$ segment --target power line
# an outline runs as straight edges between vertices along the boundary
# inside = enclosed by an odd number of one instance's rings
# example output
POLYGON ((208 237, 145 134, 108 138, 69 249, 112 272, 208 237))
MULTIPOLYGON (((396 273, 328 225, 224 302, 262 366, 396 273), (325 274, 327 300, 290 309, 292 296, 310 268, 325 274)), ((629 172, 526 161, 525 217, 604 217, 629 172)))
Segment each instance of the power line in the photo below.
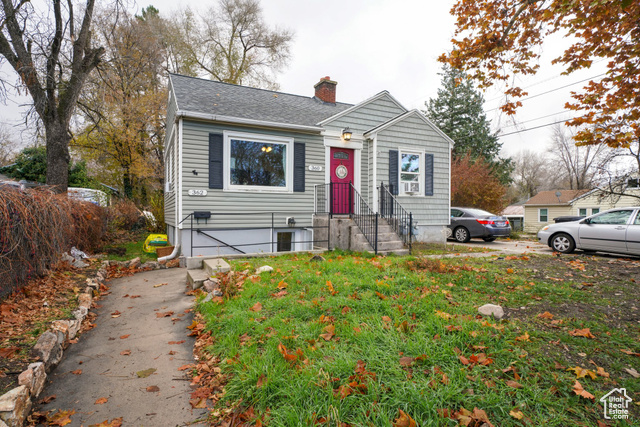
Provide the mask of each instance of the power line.
POLYGON ((501 126, 503 128, 507 128, 512 127, 539 120, 545 118, 556 116, 565 113, 567 113, 567 111, 562 111, 556 113, 543 116, 527 120, 517 123, 511 125, 501 126))
POLYGON ((562 123, 565 123, 566 121, 571 119, 572 118, 564 120, 563 120, 541 125, 535 127, 512 132, 500 135, 498 136, 501 137, 512 135, 529 131, 534 130, 541 128, 550 126, 562 123))
MULTIPOLYGON (((543 92, 539 94, 533 95, 518 99, 518 101, 523 101, 531 99, 550 93, 581 83, 587 81, 606 75, 606 73, 602 73, 602 74, 589 78, 578 81, 547 91, 543 92)), ((486 111, 487 113, 490 112, 500 109, 500 107, 497 107, 486 111)))

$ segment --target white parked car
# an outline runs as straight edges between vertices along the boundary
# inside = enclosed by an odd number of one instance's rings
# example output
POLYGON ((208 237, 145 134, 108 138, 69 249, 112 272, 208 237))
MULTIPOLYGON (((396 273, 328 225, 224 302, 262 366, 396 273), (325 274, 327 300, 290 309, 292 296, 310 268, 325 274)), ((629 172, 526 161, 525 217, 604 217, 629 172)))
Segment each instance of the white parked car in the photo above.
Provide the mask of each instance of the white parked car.
POLYGON ((624 254, 640 255, 640 207, 629 207, 612 209, 575 221, 558 223, 545 226, 538 233, 538 239, 540 243, 546 244, 556 251, 563 253, 572 253, 576 248, 588 251, 597 251, 624 254))

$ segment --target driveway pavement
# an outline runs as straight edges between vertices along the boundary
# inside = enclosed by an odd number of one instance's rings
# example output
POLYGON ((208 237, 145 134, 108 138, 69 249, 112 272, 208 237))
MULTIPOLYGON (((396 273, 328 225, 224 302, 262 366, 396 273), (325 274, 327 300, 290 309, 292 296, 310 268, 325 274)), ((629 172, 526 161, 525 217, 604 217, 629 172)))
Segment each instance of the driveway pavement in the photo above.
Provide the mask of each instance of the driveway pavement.
POLYGON ((444 258, 463 257, 482 257, 496 255, 521 255, 526 253, 549 254, 554 253, 549 246, 532 241, 526 241, 498 239, 492 242, 485 242, 479 239, 477 240, 473 239, 465 244, 449 241, 448 244, 452 244, 470 247, 476 250, 481 250, 482 252, 461 253, 433 256, 432 257, 444 258))
POLYGON ((113 280, 108 283, 111 293, 98 302, 96 327, 80 336, 78 342, 67 349, 60 364, 50 375, 41 397, 56 396, 54 400, 37 408, 41 412, 57 409, 61 411, 75 410, 69 426, 92 425, 122 417, 123 426, 183 426, 205 416, 204 410, 192 410, 190 403, 190 381, 179 367, 193 362, 192 350, 195 339, 186 335, 193 316, 190 310, 194 298, 186 295, 186 269, 168 269, 140 273, 133 276, 113 280))

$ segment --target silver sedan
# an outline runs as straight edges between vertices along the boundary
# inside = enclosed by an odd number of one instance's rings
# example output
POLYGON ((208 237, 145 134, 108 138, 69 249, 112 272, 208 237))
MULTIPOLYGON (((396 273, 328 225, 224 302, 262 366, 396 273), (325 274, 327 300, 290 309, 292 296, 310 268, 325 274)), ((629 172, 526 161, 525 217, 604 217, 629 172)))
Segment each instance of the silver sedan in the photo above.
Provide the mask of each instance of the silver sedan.
POLYGON ((540 243, 546 244, 556 251, 563 253, 572 253, 576 248, 588 251, 597 251, 626 254, 640 255, 640 207, 630 207, 613 209, 576 221, 553 224, 543 227, 538 233, 538 239, 540 243))

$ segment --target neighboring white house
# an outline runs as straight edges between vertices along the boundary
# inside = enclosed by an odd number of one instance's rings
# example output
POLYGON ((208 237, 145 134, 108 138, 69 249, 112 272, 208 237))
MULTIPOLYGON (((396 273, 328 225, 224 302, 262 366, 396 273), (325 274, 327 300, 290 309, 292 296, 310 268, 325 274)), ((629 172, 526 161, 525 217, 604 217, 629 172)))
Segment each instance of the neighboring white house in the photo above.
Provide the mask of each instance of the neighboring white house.
POLYGON ((325 76, 315 86, 315 96, 301 96, 172 74, 169 78, 169 91, 165 148, 166 181, 165 192, 165 219, 171 244, 180 244, 185 255, 267 252, 312 249, 314 240, 313 219, 316 213, 348 214, 367 206, 373 212, 403 208, 410 213, 418 241, 443 241, 442 229, 449 223, 450 191, 450 159, 453 142, 418 110, 408 110, 385 90, 355 105, 336 102, 336 83, 325 76), (380 182, 393 189, 396 205, 380 206, 380 182))

